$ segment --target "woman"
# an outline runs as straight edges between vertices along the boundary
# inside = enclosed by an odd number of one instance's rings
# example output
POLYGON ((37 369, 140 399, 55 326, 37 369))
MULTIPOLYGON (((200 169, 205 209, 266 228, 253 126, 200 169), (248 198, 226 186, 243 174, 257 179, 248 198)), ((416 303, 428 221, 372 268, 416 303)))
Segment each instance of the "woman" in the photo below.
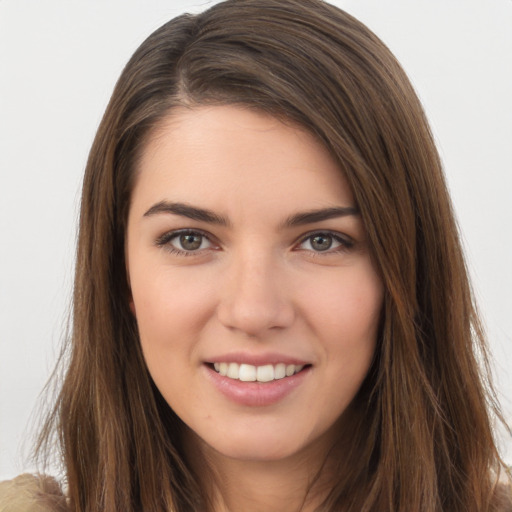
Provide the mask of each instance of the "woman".
POLYGON ((69 364, 58 402, 41 438, 41 449, 50 444, 52 431, 57 431, 66 472, 69 510, 143 510, 438 511, 507 510, 507 491, 498 485, 502 465, 493 440, 490 414, 500 414, 476 360, 485 360, 485 346, 475 311, 441 166, 420 103, 398 63, 376 36, 349 15, 317 0, 233 0, 216 5, 201 15, 177 17, 150 36, 135 53, 119 80, 90 153, 83 188, 69 364))

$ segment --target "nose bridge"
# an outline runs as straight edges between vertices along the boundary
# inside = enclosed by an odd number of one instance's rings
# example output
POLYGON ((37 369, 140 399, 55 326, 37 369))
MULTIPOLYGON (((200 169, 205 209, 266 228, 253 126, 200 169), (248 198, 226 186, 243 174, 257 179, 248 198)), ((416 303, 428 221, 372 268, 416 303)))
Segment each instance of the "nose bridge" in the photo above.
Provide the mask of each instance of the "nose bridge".
POLYGON ((218 313, 219 319, 226 327, 240 331, 250 336, 258 336, 270 329, 285 328, 293 321, 294 314, 292 302, 284 286, 284 268, 269 251, 246 248, 232 255, 222 287, 218 313))

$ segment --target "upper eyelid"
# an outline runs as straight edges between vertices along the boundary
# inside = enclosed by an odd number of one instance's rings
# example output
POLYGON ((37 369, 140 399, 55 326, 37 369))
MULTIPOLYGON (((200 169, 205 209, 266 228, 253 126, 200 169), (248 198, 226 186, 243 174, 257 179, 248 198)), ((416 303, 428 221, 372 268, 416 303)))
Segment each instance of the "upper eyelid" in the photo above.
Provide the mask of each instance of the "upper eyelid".
POLYGON ((201 229, 197 228, 180 228, 167 231, 161 235, 156 238, 155 243, 157 245, 161 245, 169 242, 169 241, 182 234, 193 233, 198 234, 206 238, 213 244, 218 244, 216 237, 210 233, 201 229))
MULTIPOLYGON (((181 234, 192 233, 196 233, 208 239, 212 244, 221 245, 217 238, 211 233, 199 228, 180 228, 176 229, 170 230, 157 237, 155 241, 155 245, 163 245, 181 234)), ((316 229, 307 232, 300 235, 293 244, 293 247, 296 247, 315 235, 321 234, 330 235, 336 240, 347 245, 351 245, 355 243, 355 240, 349 235, 334 230, 324 229, 316 229)))
POLYGON ((351 237, 335 231, 325 230, 316 230, 300 238, 293 247, 292 251, 304 251, 315 256, 325 256, 334 255, 345 252, 352 251, 356 245, 356 241, 351 237), (301 247, 305 242, 315 236, 321 234, 331 236, 339 245, 332 247, 323 251, 317 251, 313 249, 305 248, 301 247))
POLYGON ((327 230, 317 229, 308 232, 304 234, 299 237, 297 243, 301 243, 311 237, 315 235, 323 234, 332 236, 334 238, 343 242, 350 243, 354 243, 355 241, 352 237, 344 233, 338 231, 326 229, 327 230))

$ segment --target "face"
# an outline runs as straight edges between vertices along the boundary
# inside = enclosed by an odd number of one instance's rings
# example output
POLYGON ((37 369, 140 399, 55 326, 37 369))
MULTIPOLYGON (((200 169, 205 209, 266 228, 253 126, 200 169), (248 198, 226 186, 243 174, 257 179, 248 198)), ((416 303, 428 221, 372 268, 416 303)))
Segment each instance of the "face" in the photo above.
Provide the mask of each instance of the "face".
POLYGON ((349 188, 339 168, 326 149, 302 129, 240 107, 218 106, 174 110, 149 140, 142 154, 128 219, 126 254, 133 312, 137 320, 144 357, 156 386, 199 444, 218 455, 248 460, 273 460, 286 458, 333 441, 333 426, 357 393, 373 358, 383 294, 381 282, 373 266, 366 241, 365 230, 349 188))

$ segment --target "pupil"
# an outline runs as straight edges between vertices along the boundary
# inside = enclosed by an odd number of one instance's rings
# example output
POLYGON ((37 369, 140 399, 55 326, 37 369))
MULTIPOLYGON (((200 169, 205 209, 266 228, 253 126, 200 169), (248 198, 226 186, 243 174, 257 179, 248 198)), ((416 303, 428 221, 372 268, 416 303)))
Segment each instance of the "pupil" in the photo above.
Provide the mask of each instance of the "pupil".
POLYGON ((318 251, 323 251, 327 250, 331 247, 332 243, 332 237, 331 237, 327 235, 318 235, 314 236, 311 242, 313 248, 318 251))
POLYGON ((187 250, 195 250, 199 248, 201 244, 201 237, 200 235, 190 234, 180 235, 180 242, 183 248, 187 250))

